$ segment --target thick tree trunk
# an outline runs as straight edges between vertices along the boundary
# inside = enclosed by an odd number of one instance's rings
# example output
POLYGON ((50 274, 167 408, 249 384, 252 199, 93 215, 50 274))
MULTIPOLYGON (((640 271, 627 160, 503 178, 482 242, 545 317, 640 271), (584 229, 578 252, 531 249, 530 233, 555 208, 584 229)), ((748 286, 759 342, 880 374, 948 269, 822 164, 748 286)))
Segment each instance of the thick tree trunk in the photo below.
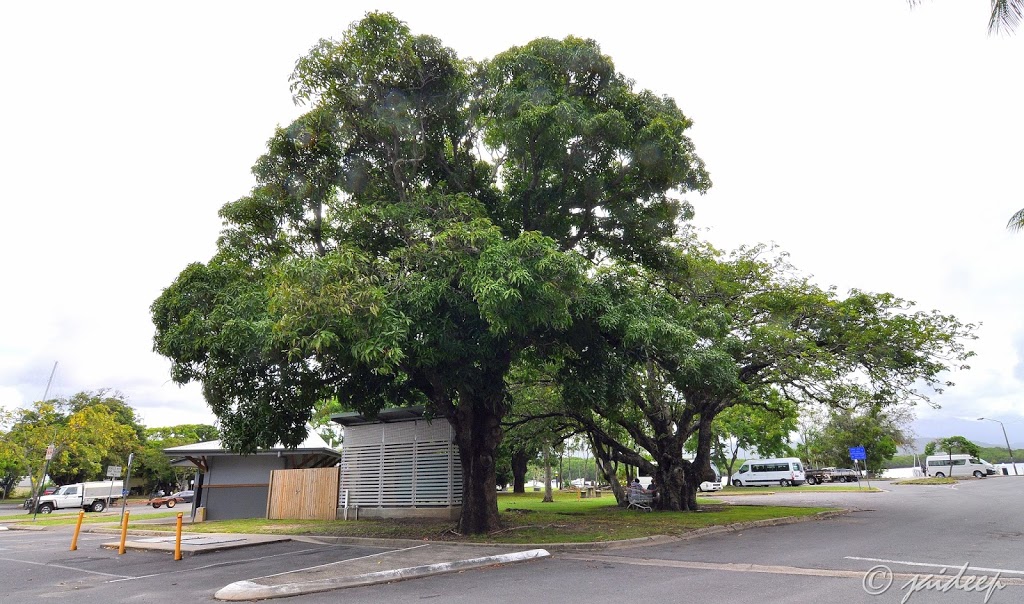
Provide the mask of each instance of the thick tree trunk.
POLYGON ((625 492, 618 480, 617 473, 617 463, 611 459, 609 450, 601 446, 592 439, 590 443, 595 454, 596 465, 600 474, 608 483, 617 502, 620 506, 624 506, 628 504, 627 497, 625 492))
POLYGON ((512 452, 513 491, 513 493, 525 493, 525 480, 529 462, 531 457, 526 450, 518 449, 512 452))
POLYGON ((478 534, 491 532, 501 528, 498 512, 495 467, 496 450, 502 438, 501 420, 505 412, 500 399, 488 401, 463 395, 459 404, 449 418, 453 425, 462 468, 463 490, 462 508, 459 523, 459 532, 463 534, 478 534))
POLYGON ((699 510, 696 500, 697 487, 700 483, 702 473, 698 470, 696 465, 688 461, 684 460, 682 463, 683 476, 684 474, 682 497, 682 510, 687 511, 695 511, 699 510))

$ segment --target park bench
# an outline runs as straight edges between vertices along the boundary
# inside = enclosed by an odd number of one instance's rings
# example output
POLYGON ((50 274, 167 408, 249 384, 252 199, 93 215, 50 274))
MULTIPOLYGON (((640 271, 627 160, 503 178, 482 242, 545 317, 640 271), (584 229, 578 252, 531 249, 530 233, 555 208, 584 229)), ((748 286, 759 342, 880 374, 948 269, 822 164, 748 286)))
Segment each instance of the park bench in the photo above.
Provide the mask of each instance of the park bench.
POLYGON ((641 487, 637 486, 632 486, 628 488, 627 496, 628 502, 627 509, 634 508, 643 511, 652 511, 652 493, 648 492, 641 487))

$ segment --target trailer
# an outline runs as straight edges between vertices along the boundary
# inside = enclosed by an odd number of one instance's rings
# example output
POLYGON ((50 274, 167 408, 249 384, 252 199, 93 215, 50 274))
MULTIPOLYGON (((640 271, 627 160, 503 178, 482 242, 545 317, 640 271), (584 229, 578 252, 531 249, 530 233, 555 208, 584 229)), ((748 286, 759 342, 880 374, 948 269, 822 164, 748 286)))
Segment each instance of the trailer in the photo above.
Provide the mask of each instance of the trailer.
POLYGON ((821 484, 827 482, 854 482, 859 481, 859 476, 857 472, 851 469, 839 469, 832 467, 805 470, 807 485, 821 484))

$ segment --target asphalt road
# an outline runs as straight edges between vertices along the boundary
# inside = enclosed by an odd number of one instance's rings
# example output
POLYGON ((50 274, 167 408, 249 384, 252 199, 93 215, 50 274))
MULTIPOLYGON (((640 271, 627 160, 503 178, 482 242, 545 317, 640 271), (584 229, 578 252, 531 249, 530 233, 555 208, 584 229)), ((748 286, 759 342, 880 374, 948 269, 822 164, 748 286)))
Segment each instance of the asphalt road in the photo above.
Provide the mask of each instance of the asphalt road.
MULTIPOLYGON (((150 505, 144 505, 140 503, 130 503, 127 507, 133 516, 141 514, 151 514, 161 512, 184 512, 186 519, 191 515, 191 503, 181 503, 170 509, 165 506, 155 509, 150 505)), ((10 516, 24 517, 32 514, 25 509, 18 503, 0 503, 0 519, 10 516)), ((68 515, 73 516, 77 515, 80 508, 54 510, 50 516, 68 515)), ((108 516, 113 515, 119 517, 122 505, 118 504, 111 507, 100 515, 108 516)), ((37 514, 37 518, 47 518, 46 514, 37 514)), ((89 512, 89 518, 97 515, 89 512)))
MULTIPOLYGON (((903 586, 914 577, 942 572, 943 584, 965 564, 983 575, 998 576, 1008 585, 990 592, 931 589, 910 594, 906 602, 1015 602, 1024 601, 1024 521, 1020 511, 1024 478, 1002 477, 944 486, 894 486, 884 493, 801 492, 799 487, 772 495, 748 495, 729 498, 738 505, 759 503, 842 506, 856 511, 835 519, 725 533, 682 542, 585 554, 556 554, 550 559, 388 584, 294 597, 284 601, 318 604, 350 602, 395 604, 435 599, 442 602, 635 602, 640 601, 742 603, 791 602, 896 603, 909 595, 903 586), (889 589, 878 595, 867 594, 863 586, 866 571, 883 564, 897 574, 889 589)), ((360 548, 293 542, 188 557, 177 563, 165 554, 133 551, 121 556, 97 546, 111 536, 83 535, 77 552, 68 552, 69 530, 0 532, 0 577, 4 577, 0 602, 25 602, 70 593, 77 602, 117 603, 163 601, 210 602, 216 589, 237 581, 379 552, 381 548, 360 548)))

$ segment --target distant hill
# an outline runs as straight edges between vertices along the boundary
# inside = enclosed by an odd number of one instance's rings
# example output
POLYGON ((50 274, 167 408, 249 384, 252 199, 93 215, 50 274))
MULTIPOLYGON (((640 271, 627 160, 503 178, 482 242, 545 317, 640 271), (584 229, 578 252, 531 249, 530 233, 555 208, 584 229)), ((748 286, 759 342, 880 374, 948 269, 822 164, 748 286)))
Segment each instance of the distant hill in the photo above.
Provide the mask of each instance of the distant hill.
MULTIPOLYGON (((899 450, 901 454, 911 454, 915 453, 922 454, 927 444, 939 437, 930 437, 928 438, 917 438, 911 447, 903 447, 899 450)), ((973 441, 981 448, 1000 448, 1005 450, 1006 442, 993 443, 980 441, 973 441)), ((1016 443, 1011 443, 1012 450, 1024 449, 1024 445, 1016 443)))

